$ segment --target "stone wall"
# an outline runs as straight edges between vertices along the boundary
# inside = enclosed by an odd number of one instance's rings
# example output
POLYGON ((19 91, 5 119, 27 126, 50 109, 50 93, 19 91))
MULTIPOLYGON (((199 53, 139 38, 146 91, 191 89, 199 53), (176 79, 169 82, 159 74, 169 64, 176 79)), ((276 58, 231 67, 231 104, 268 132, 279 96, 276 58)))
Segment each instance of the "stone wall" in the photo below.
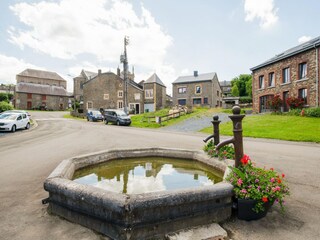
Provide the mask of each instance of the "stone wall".
MULTIPOLYGON (((123 101, 123 108, 124 106, 124 81, 120 77, 113 73, 109 72, 105 73, 101 73, 94 78, 86 82, 83 86, 83 91, 84 105, 83 107, 86 113, 88 106, 95 109, 105 108, 118 109, 119 107, 119 102, 123 101), (122 91, 122 96, 119 96, 119 91, 122 91)), ((128 104, 140 104, 140 112, 143 112, 143 100, 144 102, 143 90, 131 85, 128 82, 128 104)))
POLYGON ((61 86, 66 89, 66 86, 67 82, 65 81, 50 79, 34 78, 36 77, 23 76, 17 75, 16 77, 17 83, 22 82, 38 84, 49 85, 57 86, 61 86))
POLYGON ((261 68, 253 71, 252 91, 253 99, 253 112, 260 112, 260 97, 267 95, 274 95, 279 94, 282 100, 283 96, 283 92, 289 91, 289 97, 298 97, 298 90, 302 88, 307 88, 307 104, 311 107, 316 107, 316 55, 315 48, 311 50, 307 51, 285 59, 261 68), (299 74, 299 64, 305 62, 307 63, 307 77, 303 79, 299 79, 298 72, 299 74), (288 83, 283 83, 282 69, 290 67, 290 75, 291 81, 288 83), (269 76, 270 72, 274 72, 275 76, 275 86, 268 86, 269 76), (264 76, 264 87, 261 89, 259 89, 259 76, 264 76))

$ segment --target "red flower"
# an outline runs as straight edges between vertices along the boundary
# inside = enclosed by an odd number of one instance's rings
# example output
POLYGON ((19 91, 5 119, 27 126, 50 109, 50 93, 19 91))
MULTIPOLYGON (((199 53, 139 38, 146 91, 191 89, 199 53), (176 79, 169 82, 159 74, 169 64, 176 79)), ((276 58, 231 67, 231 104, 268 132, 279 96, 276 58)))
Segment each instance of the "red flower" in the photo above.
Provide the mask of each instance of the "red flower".
POLYGON ((278 183, 280 184, 282 182, 281 179, 277 179, 278 183))
POLYGON ((286 177, 284 176, 286 175, 282 173, 282 178, 286 177))
POLYGON ((270 168, 271 171, 274 171, 274 168, 270 168))
POLYGON ((268 202, 268 198, 264 196, 263 198, 262 196, 262 201, 264 202, 268 202))
POLYGON ((245 153, 241 160, 241 163, 244 165, 248 164, 248 162, 250 159, 251 158, 247 155, 245 153))

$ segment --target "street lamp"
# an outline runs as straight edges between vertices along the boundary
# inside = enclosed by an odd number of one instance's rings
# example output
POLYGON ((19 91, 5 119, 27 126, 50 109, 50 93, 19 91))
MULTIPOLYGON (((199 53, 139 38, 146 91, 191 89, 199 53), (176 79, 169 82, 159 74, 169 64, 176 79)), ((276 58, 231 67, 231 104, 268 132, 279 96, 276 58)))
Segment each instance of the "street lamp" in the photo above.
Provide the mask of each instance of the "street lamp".
POLYGON ((128 63, 126 47, 129 43, 129 38, 130 37, 126 36, 124 38, 124 54, 120 55, 120 62, 123 63, 123 69, 124 87, 124 110, 126 114, 128 114, 127 107, 127 92, 128 74, 128 63))

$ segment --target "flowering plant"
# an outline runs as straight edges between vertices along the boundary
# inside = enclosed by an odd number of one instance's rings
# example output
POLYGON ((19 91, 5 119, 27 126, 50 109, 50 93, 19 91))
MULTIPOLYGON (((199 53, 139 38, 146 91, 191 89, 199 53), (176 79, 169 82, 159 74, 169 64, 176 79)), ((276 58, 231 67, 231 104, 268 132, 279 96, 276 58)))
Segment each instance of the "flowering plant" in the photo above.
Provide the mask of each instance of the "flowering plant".
POLYGON ((248 155, 244 155, 241 161, 241 165, 237 168, 231 166, 231 172, 226 178, 234 187, 234 192, 236 197, 242 199, 251 199, 256 200, 256 204, 253 210, 256 212, 260 212, 265 210, 265 206, 268 201, 271 206, 274 202, 279 203, 282 211, 284 210, 284 197, 289 194, 289 190, 284 178, 286 178, 284 174, 279 175, 273 168, 269 169, 255 167, 254 163, 252 163, 248 155))
POLYGON ((280 111, 279 110, 283 103, 283 101, 280 97, 280 95, 276 95, 272 97, 273 98, 269 100, 268 102, 269 106, 273 109, 274 112, 280 111))
POLYGON ((234 152, 234 147, 229 145, 226 145, 220 148, 218 152, 216 151, 216 147, 211 139, 204 147, 203 149, 208 155, 212 157, 216 157, 222 160, 223 159, 234 159, 235 151, 234 152))
POLYGON ((290 107, 290 109, 298 109, 296 108, 300 109, 302 108, 304 104, 304 100, 302 98, 298 98, 290 97, 287 99, 287 103, 290 107))

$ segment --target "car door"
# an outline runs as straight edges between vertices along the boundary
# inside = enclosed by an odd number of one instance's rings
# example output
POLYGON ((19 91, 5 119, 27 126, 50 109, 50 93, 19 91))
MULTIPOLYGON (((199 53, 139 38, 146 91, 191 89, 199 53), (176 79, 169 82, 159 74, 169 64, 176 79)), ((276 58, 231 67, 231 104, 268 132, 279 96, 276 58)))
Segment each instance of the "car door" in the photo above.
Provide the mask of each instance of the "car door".
POLYGON ((18 129, 23 128, 23 120, 22 115, 18 115, 17 119, 16 120, 16 128, 18 129))
POLYGON ((23 124, 22 122, 22 127, 26 127, 27 123, 28 123, 28 119, 26 114, 22 114, 22 118, 23 124))

